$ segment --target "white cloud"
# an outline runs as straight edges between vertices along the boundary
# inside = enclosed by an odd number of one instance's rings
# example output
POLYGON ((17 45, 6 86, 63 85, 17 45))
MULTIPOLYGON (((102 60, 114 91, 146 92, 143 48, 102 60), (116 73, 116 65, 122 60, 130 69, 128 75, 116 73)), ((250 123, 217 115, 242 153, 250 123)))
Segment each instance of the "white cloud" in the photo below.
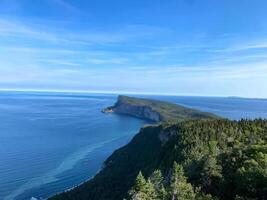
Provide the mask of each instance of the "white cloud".
POLYGON ((102 59, 89 58, 85 61, 92 64, 115 64, 119 65, 124 64, 128 62, 128 59, 120 58, 103 59, 102 59))
POLYGON ((156 27, 144 25, 129 25, 123 26, 115 30, 91 31, 88 29, 87 31, 83 32, 67 29, 63 27, 59 28, 60 26, 57 27, 46 24, 33 23, 33 22, 24 23, 18 20, 0 18, 0 35, 3 39, 8 38, 33 39, 52 43, 63 44, 91 45, 96 44, 106 45, 119 43, 127 41, 137 40, 151 37, 153 35, 161 33, 164 30, 156 27))
POLYGON ((238 44, 233 44, 225 48, 213 50, 216 52, 235 52, 244 51, 260 49, 267 49, 267 39, 260 39, 262 40, 255 41, 251 41, 241 42, 238 44))
MULTIPOLYGON (((196 41, 166 43, 148 42, 156 35, 167 36, 163 34, 166 30, 160 28, 143 25, 129 25, 106 31, 91 31, 81 32, 58 27, 49 27, 49 24, 27 23, 20 21, 0 19, 0 86, 8 86, 19 85, 23 87, 34 87, 68 89, 88 89, 136 91, 143 92, 167 93, 216 94, 250 96, 248 95, 264 96, 263 89, 267 89, 267 54, 263 52, 249 52, 249 54, 238 54, 239 51, 247 51, 267 48, 267 43, 263 41, 243 43, 242 45, 225 44, 219 51, 216 45, 211 42, 207 43, 195 42, 196 41)), ((76 9, 61 0, 54 0, 67 9, 76 9)))

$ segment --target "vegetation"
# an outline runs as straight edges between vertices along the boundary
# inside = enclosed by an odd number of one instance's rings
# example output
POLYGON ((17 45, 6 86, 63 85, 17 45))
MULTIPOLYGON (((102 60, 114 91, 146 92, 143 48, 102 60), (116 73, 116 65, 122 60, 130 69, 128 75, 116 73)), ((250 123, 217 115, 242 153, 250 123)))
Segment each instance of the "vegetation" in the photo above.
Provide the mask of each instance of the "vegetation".
POLYGON ((174 199, 181 200, 191 200, 196 199, 196 195, 191 184, 187 182, 187 178, 185 177, 183 167, 175 162, 171 171, 171 176, 168 178, 163 178, 159 169, 152 173, 152 175, 146 181, 141 172, 137 175, 136 181, 129 193, 130 197, 129 200, 176 200, 174 199))
MULTIPOLYGON (((159 114, 160 116, 160 120, 163 121, 181 121, 191 119, 206 119, 219 118, 219 117, 213 114, 199 111, 194 109, 187 108, 180 105, 170 103, 162 101, 147 99, 130 97, 120 95, 117 102, 114 106, 107 108, 113 110, 123 105, 131 106, 137 108, 137 107, 142 108, 146 107, 159 114)), ((129 112, 128 114, 133 115, 131 114, 134 114, 129 112)))
POLYGON ((193 120, 176 123, 164 123, 157 125, 144 128, 133 139, 129 144, 116 151, 108 158, 102 171, 98 174, 90 181, 80 186, 73 190, 56 196, 50 199, 57 200, 84 200, 88 199, 95 200, 119 200, 125 199, 144 200, 148 199, 177 200, 191 199, 198 200, 252 200, 256 199, 263 200, 267 199, 267 120, 249 120, 231 121, 223 119, 215 119, 211 120, 193 120))

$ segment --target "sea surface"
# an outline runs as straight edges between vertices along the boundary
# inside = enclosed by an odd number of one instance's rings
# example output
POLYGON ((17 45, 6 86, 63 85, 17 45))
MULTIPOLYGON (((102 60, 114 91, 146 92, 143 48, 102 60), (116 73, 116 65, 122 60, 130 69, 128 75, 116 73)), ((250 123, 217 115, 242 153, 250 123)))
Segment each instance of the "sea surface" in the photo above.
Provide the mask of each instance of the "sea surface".
MULTIPOLYGON (((98 94, 31 92, 0 92, 0 200, 29 200, 33 197, 41 199, 73 187, 87 180, 96 174, 101 168, 105 159, 116 149, 126 144, 138 131, 142 126, 148 122, 127 116, 112 114, 105 114, 101 113, 101 109, 111 105, 116 101, 117 95, 103 94, 98 94)), ((232 98, 208 97, 186 97, 164 96, 139 96, 163 100, 214 113, 227 118, 237 120, 243 118, 267 118, 267 100, 232 98)))

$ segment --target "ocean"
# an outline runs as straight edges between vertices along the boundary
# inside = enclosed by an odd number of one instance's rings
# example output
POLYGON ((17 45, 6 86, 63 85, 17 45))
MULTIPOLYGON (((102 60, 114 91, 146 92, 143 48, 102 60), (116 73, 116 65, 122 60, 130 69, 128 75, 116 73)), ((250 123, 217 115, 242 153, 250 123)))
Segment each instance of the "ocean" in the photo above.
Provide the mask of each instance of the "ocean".
MULTIPOLYGON (((128 116, 101 113, 101 109, 111 105, 116 102, 117 95, 109 94, 56 93, 42 92, 0 92, 0 199, 7 200, 30 200, 32 197, 42 199, 75 186, 87 180, 96 174, 101 168, 105 159, 116 149, 128 143, 131 138, 135 135, 142 126, 148 122, 128 116)), ((168 96, 145 96, 141 95, 140 97, 144 97, 168 101, 204 111, 212 112, 226 118, 237 120, 243 118, 267 118, 267 100, 255 99, 230 98, 216 97, 190 97, 168 96)))

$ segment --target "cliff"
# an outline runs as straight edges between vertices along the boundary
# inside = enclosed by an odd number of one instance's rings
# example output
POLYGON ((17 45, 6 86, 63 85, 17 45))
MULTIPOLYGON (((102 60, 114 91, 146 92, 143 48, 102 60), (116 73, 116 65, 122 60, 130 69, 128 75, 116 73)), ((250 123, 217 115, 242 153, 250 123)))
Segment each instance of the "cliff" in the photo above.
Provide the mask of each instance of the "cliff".
MULTIPOLYGON (((147 126, 141 129, 140 131, 129 144, 116 151, 105 161, 103 169, 91 180, 70 191, 55 196, 49 199, 56 200, 80 199, 105 200, 119 200, 123 198, 132 184, 137 172, 140 170, 146 169, 150 171, 158 166, 157 163, 160 158, 160 150, 173 134, 170 130, 167 135, 166 132, 161 125, 155 125, 153 126, 147 126)), ((210 113, 207 113, 166 102, 148 99, 138 98, 123 96, 119 96, 116 103, 114 105, 102 110, 105 113, 111 113, 124 114, 156 122, 161 122, 164 124, 180 122, 192 119, 214 119, 219 117, 210 113)))
POLYGON ((103 112, 112 112, 122 114, 127 114, 133 116, 163 122, 152 126, 147 126, 141 129, 139 133, 125 146, 115 151, 105 162, 105 166, 94 178, 70 191, 57 195, 48 200, 71 200, 75 199, 84 200, 114 200, 131 199, 128 195, 129 190, 134 186, 137 174, 141 171, 146 178, 150 176, 156 171, 160 169, 166 181, 164 186, 170 194, 167 199, 172 196, 171 192, 168 188, 169 175, 174 162, 178 163, 184 170, 184 180, 188 180, 188 184, 197 189, 196 197, 189 200, 211 200, 246 199, 261 200, 266 199, 267 177, 266 173, 267 139, 266 135, 267 131, 267 120, 248 120, 232 121, 224 119, 219 119, 215 115, 160 101, 119 96, 118 101, 112 106, 103 110, 103 112))
POLYGON ((162 122, 171 121, 182 121, 190 119, 206 119, 219 118, 213 114, 199 111, 194 109, 187 108, 180 105, 170 103, 156 100, 147 99, 130 97, 126 96, 119 96, 117 101, 114 106, 109 107, 103 110, 103 112, 108 113, 113 112, 119 114, 125 114, 140 118, 157 122, 164 121, 162 122))
POLYGON ((175 123, 162 123, 158 125, 143 127, 138 134, 132 139, 130 143, 114 152, 105 162, 105 167, 91 180, 72 190, 51 198, 51 200, 114 200, 133 199, 128 198, 128 192, 134 184, 137 175, 141 170, 145 177, 149 177, 155 170, 160 169, 165 177, 168 177, 174 161, 184 167, 186 179, 195 188, 201 189, 200 194, 205 196, 189 200, 222 200, 245 199, 262 200, 266 199, 266 195, 267 177, 266 173, 267 139, 266 135, 267 131, 267 120, 249 120, 233 121, 222 119, 217 119, 213 120, 194 120, 175 123))

